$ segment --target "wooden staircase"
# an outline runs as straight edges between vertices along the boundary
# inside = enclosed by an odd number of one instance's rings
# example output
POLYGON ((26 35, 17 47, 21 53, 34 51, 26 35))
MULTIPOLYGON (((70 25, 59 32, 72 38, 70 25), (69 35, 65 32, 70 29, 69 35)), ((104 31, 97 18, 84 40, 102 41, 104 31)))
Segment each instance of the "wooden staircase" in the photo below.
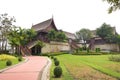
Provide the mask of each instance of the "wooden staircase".
POLYGON ((31 50, 26 46, 21 46, 21 52, 23 56, 30 56, 31 54, 31 50))
POLYGON ((89 45, 89 49, 94 50, 94 47, 95 39, 91 39, 89 45))
POLYGON ((36 45, 37 43, 37 39, 36 41, 32 41, 30 42, 26 45, 29 49, 36 45))
POLYGON ((72 49, 78 49, 79 47, 76 42, 72 40, 71 43, 69 43, 72 49))

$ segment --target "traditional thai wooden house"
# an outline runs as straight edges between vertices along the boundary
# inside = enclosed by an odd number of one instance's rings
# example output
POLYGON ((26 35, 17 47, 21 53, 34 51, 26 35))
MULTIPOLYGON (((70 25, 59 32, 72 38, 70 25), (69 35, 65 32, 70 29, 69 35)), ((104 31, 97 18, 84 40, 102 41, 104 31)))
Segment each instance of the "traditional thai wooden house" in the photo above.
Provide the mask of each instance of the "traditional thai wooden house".
MULTIPOLYGON (((119 51, 118 45, 114 43, 109 43, 107 42, 103 39, 97 35, 96 34, 96 30, 92 30, 94 31, 90 31, 92 32, 92 36, 94 36, 90 39, 89 43, 89 47, 91 50, 95 50, 96 48, 100 48, 102 52, 103 51, 109 51, 107 52, 112 51, 119 51)), ((113 34, 116 34, 116 30, 115 27, 112 27, 113 31, 113 34)))
POLYGON ((60 44, 56 43, 56 42, 51 44, 50 42, 51 42, 47 37, 48 32, 51 30, 59 31, 56 27, 55 23, 54 22, 53 18, 52 18, 47 20, 32 26, 32 30, 33 29, 37 32, 37 36, 30 42, 27 44, 25 48, 21 48, 23 49, 22 52, 23 54, 27 54, 28 53, 33 55, 39 53, 43 52, 41 53, 48 52, 61 51, 63 48, 62 48, 63 46, 65 51, 66 48, 66 50, 70 50, 70 48, 74 49, 77 48, 78 48, 78 47, 74 41, 75 37, 75 35, 71 33, 67 32, 64 31, 65 34, 68 40, 68 41, 64 46, 63 43, 58 43, 60 44), (46 42, 46 48, 42 50, 41 46, 36 45, 38 40, 43 41, 45 44, 46 42), (57 48, 55 49, 54 49, 48 46, 52 45, 54 48, 57 48), (54 50, 53 51, 49 50, 50 48, 54 50), (54 43, 55 47, 53 45, 54 43), (58 46, 60 47, 57 47, 58 46))

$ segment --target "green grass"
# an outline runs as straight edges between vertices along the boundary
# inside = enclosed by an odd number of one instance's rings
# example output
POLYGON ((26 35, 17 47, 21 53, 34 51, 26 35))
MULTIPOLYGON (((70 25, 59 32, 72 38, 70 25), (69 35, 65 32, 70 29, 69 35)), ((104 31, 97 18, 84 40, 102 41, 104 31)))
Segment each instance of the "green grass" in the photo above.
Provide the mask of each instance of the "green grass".
MULTIPOLYGON (((0 61, 0 69, 2 69, 8 67, 7 65, 6 67, 6 61, 0 61)), ((14 65, 20 62, 18 62, 18 59, 13 59, 15 60, 10 60, 12 61, 12 65, 14 65)))
POLYGON ((10 66, 6 66, 6 62, 7 60, 11 60, 12 61, 12 65, 18 64, 19 63, 18 58, 18 57, 11 56, 9 55, 4 54, 0 55, 0 69, 3 69, 10 66))
MULTIPOLYGON (((94 80, 97 79, 102 79, 106 80, 108 79, 115 80, 115 78, 120 79, 120 71, 119 66, 120 68, 120 63, 118 62, 109 61, 108 57, 111 55, 84 55, 80 56, 74 55, 66 54, 64 55, 56 56, 60 61, 61 65, 65 71, 70 72, 67 75, 71 74, 73 78, 73 79, 72 78, 71 80, 72 80, 75 79, 85 80, 94 79, 94 80), (102 78, 101 76, 102 74, 102 78)), ((59 79, 57 80, 70 80, 70 79, 68 79, 67 78, 65 79, 64 78, 65 75, 66 77, 66 73, 63 73, 63 75, 61 79, 59 79)), ((52 77, 51 80, 54 80, 52 77)), ((52 70, 51 72, 53 72, 52 70)), ((53 66, 52 67, 53 69, 53 66)))
POLYGON ((60 63, 60 65, 62 68, 63 73, 62 74, 61 78, 56 78, 54 77, 54 73, 53 72, 55 67, 54 62, 52 59, 52 65, 50 73, 51 75, 50 76, 50 80, 73 80, 72 76, 70 75, 63 63, 60 63))

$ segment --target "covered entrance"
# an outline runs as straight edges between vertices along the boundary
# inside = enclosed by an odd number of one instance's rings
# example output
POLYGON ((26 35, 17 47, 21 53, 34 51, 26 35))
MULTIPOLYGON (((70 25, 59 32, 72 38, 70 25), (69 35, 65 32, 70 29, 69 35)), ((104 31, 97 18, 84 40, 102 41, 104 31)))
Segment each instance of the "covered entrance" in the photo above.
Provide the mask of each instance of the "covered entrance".
POLYGON ((32 55, 40 55, 41 53, 41 46, 38 45, 34 46, 32 49, 31 47, 32 55))

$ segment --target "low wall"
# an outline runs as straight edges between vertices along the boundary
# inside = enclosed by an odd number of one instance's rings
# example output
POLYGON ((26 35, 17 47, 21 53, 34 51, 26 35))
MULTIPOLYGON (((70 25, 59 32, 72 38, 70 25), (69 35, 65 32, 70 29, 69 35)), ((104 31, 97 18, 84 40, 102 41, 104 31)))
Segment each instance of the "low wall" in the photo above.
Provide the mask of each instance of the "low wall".
POLYGON ((56 52, 65 51, 69 51, 70 49, 70 47, 68 43, 61 42, 57 42, 51 41, 50 43, 46 43, 44 47, 42 49, 42 53, 56 52))
POLYGON ((102 50, 106 50, 115 51, 119 51, 119 48, 117 44, 101 44, 103 45, 98 44, 100 45, 96 45, 95 44, 94 49, 96 48, 100 48, 102 50))

